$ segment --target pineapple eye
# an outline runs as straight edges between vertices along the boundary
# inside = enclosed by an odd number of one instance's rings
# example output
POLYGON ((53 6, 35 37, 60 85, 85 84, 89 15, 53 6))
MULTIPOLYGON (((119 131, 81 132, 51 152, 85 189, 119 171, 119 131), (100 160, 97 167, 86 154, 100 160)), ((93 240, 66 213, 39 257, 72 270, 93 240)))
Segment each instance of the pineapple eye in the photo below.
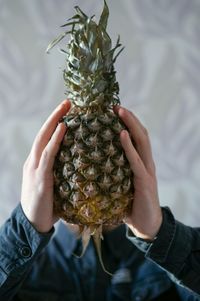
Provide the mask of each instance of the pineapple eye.
POLYGON ((113 214, 117 214, 116 215, 121 213, 122 207, 122 203, 117 199, 116 199, 113 204, 112 209, 113 214))
POLYGON ((70 186, 67 182, 63 182, 60 186, 59 191, 60 196, 65 198, 69 196, 71 192, 71 190, 70 186))
POLYGON ((121 198, 123 191, 123 190, 121 185, 113 185, 110 190, 111 196, 115 199, 121 198))
POLYGON ((65 163, 64 167, 63 168, 63 176, 67 179, 74 173, 75 169, 74 165, 70 163, 65 163))
POLYGON ((84 176, 80 173, 77 172, 73 174, 71 178, 72 183, 79 184, 77 185, 78 187, 80 183, 81 184, 85 182, 86 181, 84 176))
POLYGON ((88 128, 95 132, 100 130, 102 128, 101 123, 98 121, 97 116, 95 119, 87 124, 88 128))
POLYGON ((114 146, 112 141, 111 140, 110 144, 107 144, 104 149, 105 153, 107 156, 111 156, 115 155, 117 151, 115 146, 114 146))
POLYGON ((70 63, 68 63, 68 66, 71 70, 72 71, 77 69, 70 63))
POLYGON ((114 137, 114 134, 112 130, 108 128, 104 130, 103 130, 101 135, 104 141, 112 141, 114 137))
POLYGON ((96 163, 100 163, 104 157, 103 152, 96 147, 94 151, 93 151, 89 154, 89 158, 96 163))
POLYGON ((67 119, 66 117, 67 126, 72 129, 79 127, 81 123, 81 121, 79 117, 79 116, 74 117, 76 118, 67 119))
POLYGON ((70 147, 74 142, 74 135, 70 129, 68 129, 64 137, 62 144, 67 147, 70 147))
POLYGON ((100 142, 98 138, 97 134, 93 134, 95 135, 88 135, 87 139, 83 142, 87 143, 85 144, 91 147, 96 147, 100 142))
POLYGON ((123 168, 117 167, 119 168, 115 168, 112 173, 112 178, 115 184, 116 183, 121 183, 123 181, 124 177, 124 173, 122 169, 123 168))
POLYGON ((112 127, 112 128, 116 133, 120 133, 121 131, 121 130, 125 129, 125 126, 124 126, 118 121, 114 123, 112 127))
POLYGON ((84 194, 79 191, 73 191, 73 192, 70 197, 69 200, 71 204, 72 204, 74 208, 76 207, 78 208, 82 203, 85 197, 84 198, 84 194))
POLYGON ((90 183, 86 184, 83 190, 83 191, 87 198, 89 197, 91 198, 95 197, 98 193, 99 191, 99 189, 96 183, 95 185, 95 182, 88 182, 90 183))
POLYGON ((72 148, 71 146, 70 150, 73 156, 78 154, 79 155, 85 153, 86 149, 86 147, 84 143, 80 141, 75 141, 74 145, 72 145, 72 148))
POLYGON ((105 113, 107 114, 102 114, 98 116, 98 118, 102 124, 107 125, 112 124, 113 120, 113 118, 116 116, 113 114, 105 113))
POLYGON ((88 130, 86 126, 84 126, 81 122, 79 129, 78 127, 75 133, 75 139, 78 140, 83 140, 83 142, 86 138, 88 134, 88 130))
POLYGON ((111 186, 112 182, 113 182, 111 177, 108 175, 105 174, 98 177, 98 184, 102 191, 104 192, 108 192, 111 186))
POLYGON ((96 215, 96 209, 94 205, 92 204, 84 204, 80 209, 78 212, 78 216, 79 214, 80 216, 83 220, 85 223, 85 221, 90 223, 91 222, 92 222, 96 215))
POLYGON ((68 150, 63 151, 65 150, 63 150, 60 152, 59 159, 61 162, 70 162, 72 159, 71 152, 68 150))
POLYGON ((114 163, 115 161, 116 166, 122 167, 126 165, 127 163, 127 159, 125 157, 123 152, 122 151, 121 155, 115 156, 113 159, 114 163))
POLYGON ((123 193, 125 194, 129 192, 131 188, 131 186, 133 186, 132 182, 131 182, 130 178, 125 178, 123 182, 123 193))
POLYGON ((74 157, 73 162, 74 165, 76 170, 83 169, 89 166, 90 164, 90 162, 88 158, 84 157, 82 157, 79 155, 78 157, 74 157))
POLYGON ((103 172, 108 173, 110 174, 114 168, 114 165, 111 160, 109 156, 108 158, 105 163, 106 164, 103 164, 101 168, 103 172))
POLYGON ((89 180, 92 181, 96 180, 98 175, 98 171, 96 167, 93 165, 90 166, 83 171, 84 176, 89 180))

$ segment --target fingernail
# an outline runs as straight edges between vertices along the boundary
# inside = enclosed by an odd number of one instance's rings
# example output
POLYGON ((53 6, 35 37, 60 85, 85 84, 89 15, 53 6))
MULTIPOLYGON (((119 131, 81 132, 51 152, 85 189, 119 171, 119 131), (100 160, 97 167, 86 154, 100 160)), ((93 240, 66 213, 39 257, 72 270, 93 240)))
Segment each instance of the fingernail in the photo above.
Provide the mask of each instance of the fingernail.
POLYGON ((66 99, 61 103, 65 105, 70 103, 70 99, 66 99))
POLYGON ((64 109, 66 105, 69 104, 69 100, 67 99, 63 101, 58 105, 59 106, 55 109, 58 111, 60 111, 63 107, 64 109))
POLYGON ((64 103, 68 102, 68 99, 64 99, 66 100, 63 100, 61 104, 66 104, 64 103))
MULTIPOLYGON (((64 130, 64 125, 66 125, 62 122, 60 123, 59 123, 56 129, 59 131, 62 129, 64 130)), ((65 128, 66 128, 66 127, 65 126, 65 128)))
POLYGON ((122 134, 125 138, 129 137, 129 132, 126 130, 122 130, 121 132, 122 134))
POLYGON ((125 111, 123 107, 120 107, 118 113, 121 117, 123 115, 125 111))
POLYGON ((59 131, 62 125, 63 124, 59 123, 56 128, 57 131, 59 131))

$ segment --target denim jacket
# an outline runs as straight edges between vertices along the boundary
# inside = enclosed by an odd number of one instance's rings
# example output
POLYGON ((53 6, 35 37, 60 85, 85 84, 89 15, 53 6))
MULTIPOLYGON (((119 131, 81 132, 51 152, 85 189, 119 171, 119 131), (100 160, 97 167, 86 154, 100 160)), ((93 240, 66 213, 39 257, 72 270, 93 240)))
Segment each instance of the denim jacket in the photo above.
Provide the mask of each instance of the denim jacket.
POLYGON ((193 230, 175 221, 169 210, 163 209, 164 220, 157 238, 152 242, 141 240, 132 235, 125 225, 121 225, 112 231, 105 233, 102 243, 102 255, 105 266, 113 275, 112 277, 105 273, 101 268, 92 239, 83 257, 79 258, 73 254, 79 254, 81 250, 81 241, 75 237, 74 233, 69 230, 65 224, 61 222, 47 234, 38 233, 26 218, 19 204, 8 220, 0 229, 0 300, 5 301, 11 300, 18 301, 71 301, 110 300, 114 301, 127 300, 164 300, 172 301, 179 300, 200 300, 198 295, 183 287, 185 285, 196 292, 200 293, 199 251, 200 235, 198 230, 193 230))

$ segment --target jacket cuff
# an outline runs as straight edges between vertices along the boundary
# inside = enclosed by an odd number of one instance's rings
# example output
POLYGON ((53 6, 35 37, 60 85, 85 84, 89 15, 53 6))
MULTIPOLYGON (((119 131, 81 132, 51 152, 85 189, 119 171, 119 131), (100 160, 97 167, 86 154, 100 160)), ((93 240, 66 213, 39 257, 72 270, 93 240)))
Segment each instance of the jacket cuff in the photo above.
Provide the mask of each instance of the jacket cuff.
POLYGON ((0 229, 0 258, 1 282, 6 279, 6 275, 18 274, 23 274, 24 270, 24 266, 26 266, 32 261, 35 256, 40 253, 42 249, 46 246, 54 232, 54 228, 49 232, 44 234, 39 232, 33 227, 24 214, 20 203, 15 209, 10 217, 0 229))
POLYGON ((153 241, 149 241, 141 239, 135 236, 130 229, 127 229, 127 238, 138 248, 145 253, 145 257, 155 262, 167 270, 175 275, 179 274, 183 267, 185 260, 191 252, 192 240, 192 235, 191 228, 175 220, 173 215, 168 207, 162 207, 163 221, 161 226, 157 235, 153 241))
POLYGON ((177 276, 182 269, 187 258, 191 252, 192 248, 192 240, 193 240, 191 228, 175 220, 173 215, 169 208, 166 207, 162 208, 163 216, 163 222, 159 231, 157 237, 153 243, 152 243, 147 251, 145 256, 150 259, 154 261, 167 270, 173 274, 177 276))
POLYGON ((126 235, 127 239, 131 241, 138 249, 145 253, 146 253, 150 246, 152 242, 153 241, 146 240, 138 237, 134 235, 134 234, 127 225, 126 228, 127 226, 126 231, 126 235))

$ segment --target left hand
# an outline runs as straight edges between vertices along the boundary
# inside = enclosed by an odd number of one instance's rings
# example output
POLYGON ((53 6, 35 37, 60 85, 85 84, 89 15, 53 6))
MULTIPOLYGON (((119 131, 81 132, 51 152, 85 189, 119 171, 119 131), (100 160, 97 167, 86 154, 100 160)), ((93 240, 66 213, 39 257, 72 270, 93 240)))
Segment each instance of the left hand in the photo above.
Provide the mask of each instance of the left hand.
POLYGON ((162 212, 159 203, 155 165, 153 160, 149 136, 147 131, 135 115, 124 108, 116 106, 115 111, 130 131, 123 130, 120 134, 121 143, 134 175, 133 184, 134 182, 134 200, 133 200, 131 213, 125 220, 125 221, 134 234, 138 237, 145 239, 152 240, 156 235, 162 223, 162 212), (131 138, 134 140, 136 147, 132 144, 131 138))
POLYGON ((66 100, 56 108, 43 125, 37 135, 34 142, 30 153, 23 167, 23 176, 21 198, 21 204, 23 211, 30 223, 34 226, 36 230, 42 233, 49 232, 58 218, 53 211, 53 201, 54 197, 53 188, 54 184, 53 177, 53 168, 55 157, 59 149, 59 147, 66 131, 66 127, 63 123, 59 123, 59 120, 70 110, 70 102, 66 100))

